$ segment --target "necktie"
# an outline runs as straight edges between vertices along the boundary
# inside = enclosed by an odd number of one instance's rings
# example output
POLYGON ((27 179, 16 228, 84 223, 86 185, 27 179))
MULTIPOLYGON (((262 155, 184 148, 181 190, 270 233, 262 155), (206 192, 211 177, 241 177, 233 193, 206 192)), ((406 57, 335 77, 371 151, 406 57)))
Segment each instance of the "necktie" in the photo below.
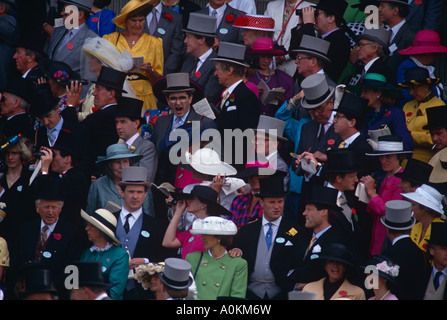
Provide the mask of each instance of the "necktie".
POLYGON ((437 271, 433 280, 433 283, 436 291, 439 287, 440 283, 440 276, 442 276, 442 272, 440 271, 438 271, 438 273, 437 271))
POLYGON ((175 115, 174 122, 174 128, 172 129, 175 129, 181 126, 182 124, 182 119, 176 116, 175 115))
POLYGON ((267 248, 270 249, 272 241, 272 234, 273 232, 272 227, 272 223, 270 222, 268 223, 269 227, 269 228, 267 232, 265 238, 266 236, 266 240, 267 248))
POLYGON ((190 76, 193 77, 195 75, 197 68, 199 60, 199 58, 195 58, 195 61, 192 69, 191 70, 190 76))
POLYGON ((347 147, 347 143, 344 141, 342 141, 339 145, 338 149, 339 148, 346 148, 347 147))
POLYGON ((310 242, 308 247, 307 250, 307 251, 311 249, 317 238, 316 239, 316 235, 313 235, 310 242))
POLYGON ((42 228, 41 233, 41 240, 42 244, 46 243, 48 239, 47 232, 47 230, 50 228, 46 225, 45 224, 42 228))
POLYGON ((126 220, 124 225, 124 229, 126 233, 126 235, 129 231, 130 230, 129 219, 132 215, 130 212, 128 215, 127 213, 126 220))
MULTIPOLYGON (((211 16, 216 18, 216 20, 217 22, 217 11, 215 10, 213 10, 211 16)), ((218 28, 218 23, 216 22, 215 28, 215 32, 218 28)))
POLYGON ((49 129, 48 136, 50 146, 53 146, 56 140, 56 133, 57 129, 54 128, 50 130, 49 129))
POLYGON ((229 93, 227 89, 225 89, 222 95, 222 100, 220 106, 222 110, 223 108, 225 103, 229 96, 229 93))
POLYGON ((154 34, 158 23, 157 18, 157 11, 155 7, 152 11, 153 15, 149 25, 149 32, 152 36, 154 34))
POLYGON ((318 141, 321 142, 322 138, 323 137, 325 132, 324 127, 324 125, 322 124, 320 124, 318 136, 318 141))

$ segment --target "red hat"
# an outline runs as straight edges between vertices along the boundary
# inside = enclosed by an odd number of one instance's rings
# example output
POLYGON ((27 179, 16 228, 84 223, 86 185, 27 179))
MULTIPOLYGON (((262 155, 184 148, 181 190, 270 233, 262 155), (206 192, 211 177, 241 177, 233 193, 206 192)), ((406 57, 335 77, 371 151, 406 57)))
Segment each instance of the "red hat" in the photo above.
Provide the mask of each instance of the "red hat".
POLYGON ((244 16, 242 15, 236 18, 235 22, 232 26, 247 29, 266 31, 272 31, 270 32, 281 31, 276 29, 275 30, 275 22, 273 18, 268 16, 258 15, 248 15, 248 14, 244 16))
POLYGON ((439 34, 435 31, 431 30, 422 30, 417 33, 413 42, 413 45, 407 48, 401 50, 397 53, 404 55, 410 55, 430 53, 447 53, 447 47, 440 45, 440 38, 439 34))
POLYGON ((246 52, 249 54, 255 55, 259 55, 278 56, 285 55, 286 53, 285 51, 275 47, 274 43, 272 39, 268 37, 261 37, 257 39, 256 39, 251 49, 246 52))

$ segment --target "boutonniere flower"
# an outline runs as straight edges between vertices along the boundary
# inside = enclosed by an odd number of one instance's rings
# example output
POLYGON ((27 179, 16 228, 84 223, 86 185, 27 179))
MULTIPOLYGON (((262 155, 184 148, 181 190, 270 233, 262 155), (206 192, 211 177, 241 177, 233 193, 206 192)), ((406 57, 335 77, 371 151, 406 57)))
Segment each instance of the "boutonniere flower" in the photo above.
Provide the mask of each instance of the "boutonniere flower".
POLYGON ((172 21, 173 19, 172 15, 168 14, 166 14, 162 17, 165 19, 169 21, 172 21))
POLYGON ((357 213, 355 208, 351 208, 352 213, 355 220, 358 222, 358 218, 357 213))
POLYGON ((385 117, 388 117, 391 113, 392 112, 388 110, 385 114, 385 117))
POLYGON ((286 234, 291 236, 295 236, 298 232, 295 228, 291 228, 286 234))
POLYGON ((62 236, 61 235, 60 233, 53 233, 53 238, 56 240, 60 240, 62 236))
POLYGON ((417 5, 421 5, 422 4, 422 0, 415 0, 414 4, 417 5))
POLYGON ((225 16, 225 20, 230 23, 234 22, 235 20, 235 16, 231 14, 229 14, 225 16))
POLYGON ((232 94, 230 94, 229 99, 230 102, 234 102, 235 98, 235 96, 232 92, 232 94))
POLYGON ((2 211, 5 207, 6 209, 6 204, 4 202, 0 202, 0 208, 2 211))
POLYGON ((347 292, 343 290, 341 290, 340 292, 339 290, 339 295, 343 297, 346 296, 347 296, 347 292))
POLYGON ((408 112, 406 115, 406 117, 408 117, 412 116, 412 112, 408 112))
POLYGON ((98 111, 99 109, 96 107, 92 107, 92 112, 94 113, 98 111))

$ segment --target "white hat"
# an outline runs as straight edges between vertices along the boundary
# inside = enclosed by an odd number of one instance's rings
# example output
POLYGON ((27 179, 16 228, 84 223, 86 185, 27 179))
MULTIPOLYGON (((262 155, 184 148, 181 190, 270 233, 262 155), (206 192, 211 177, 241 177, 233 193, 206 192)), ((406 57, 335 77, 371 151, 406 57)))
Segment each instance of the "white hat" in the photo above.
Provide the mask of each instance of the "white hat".
POLYGON ((210 216, 203 219, 199 219, 195 220, 190 231, 191 234, 198 235, 202 234, 215 235, 235 235, 237 232, 237 226, 230 220, 223 218, 214 216, 210 216))
POLYGON ((219 174, 228 176, 237 174, 237 170, 232 166, 220 160, 220 158, 217 152, 210 148, 203 148, 198 150, 192 154, 188 152, 185 153, 186 160, 184 161, 189 165, 195 170, 201 173, 209 175, 216 176, 219 174))
POLYGON ((413 192, 406 193, 402 193, 402 196, 432 210, 441 214, 445 218, 443 206, 443 202, 446 202, 445 197, 439 191, 432 187, 425 184, 423 184, 413 192))

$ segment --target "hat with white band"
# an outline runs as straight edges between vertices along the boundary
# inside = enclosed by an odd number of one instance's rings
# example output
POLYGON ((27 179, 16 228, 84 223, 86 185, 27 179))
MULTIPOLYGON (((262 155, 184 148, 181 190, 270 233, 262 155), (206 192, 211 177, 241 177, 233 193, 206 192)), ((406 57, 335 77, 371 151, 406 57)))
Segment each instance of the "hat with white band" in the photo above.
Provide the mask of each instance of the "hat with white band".
POLYGON ((413 152, 414 151, 405 150, 404 151, 402 138, 399 136, 391 135, 387 135, 389 136, 382 136, 378 138, 378 146, 376 151, 370 153, 366 153, 367 156, 376 156, 396 154, 412 154, 413 152))

